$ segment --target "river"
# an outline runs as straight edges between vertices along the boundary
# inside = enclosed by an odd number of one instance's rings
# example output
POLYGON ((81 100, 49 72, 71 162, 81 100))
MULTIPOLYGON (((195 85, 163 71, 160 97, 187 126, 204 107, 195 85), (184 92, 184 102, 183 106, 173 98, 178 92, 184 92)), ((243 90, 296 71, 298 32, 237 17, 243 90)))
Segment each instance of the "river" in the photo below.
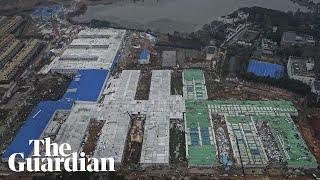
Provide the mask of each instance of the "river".
POLYGON ((89 6, 87 10, 84 14, 74 18, 74 20, 82 22, 87 22, 93 19, 105 20, 114 23, 131 28, 148 29, 165 33, 170 32, 171 33, 175 31, 184 32, 191 32, 200 29, 204 24, 209 23, 221 16, 227 15, 241 7, 247 7, 258 6, 277 10, 288 11, 295 11, 299 9, 304 10, 303 7, 299 7, 297 4, 293 4, 290 0, 147 0, 134 2, 126 0, 120 0, 112 4, 89 6))

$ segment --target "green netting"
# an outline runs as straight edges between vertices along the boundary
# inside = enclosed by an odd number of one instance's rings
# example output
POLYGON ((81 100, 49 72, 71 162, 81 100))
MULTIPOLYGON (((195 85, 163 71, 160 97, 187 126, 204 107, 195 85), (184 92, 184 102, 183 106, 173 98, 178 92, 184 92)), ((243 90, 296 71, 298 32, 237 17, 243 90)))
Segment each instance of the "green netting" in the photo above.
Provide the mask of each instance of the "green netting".
POLYGON ((192 80, 199 81, 197 80, 202 81, 204 76, 203 77, 203 73, 202 70, 196 69, 187 69, 183 71, 185 80, 188 81, 194 81, 192 80))
POLYGON ((187 84, 186 92, 187 94, 186 98, 189 99, 197 100, 201 100, 205 99, 205 88, 204 79, 204 75, 202 71, 197 69, 186 69, 188 70, 184 70, 184 83, 187 84))
POLYGON ((189 128, 198 127, 198 125, 202 128, 211 127, 209 116, 209 112, 206 103, 202 101, 197 102, 193 101, 186 101, 186 106, 187 110, 186 114, 187 122, 187 127, 189 128))
POLYGON ((216 157, 215 150, 214 152, 214 147, 210 145, 205 145, 201 146, 188 146, 189 159, 188 161, 190 165, 211 165, 211 166, 215 164, 217 162, 216 157))
POLYGON ((272 132, 275 136, 278 142, 282 147, 287 152, 288 156, 287 158, 288 166, 298 167, 302 167, 317 168, 317 164, 316 160, 309 150, 308 147, 305 142, 300 135, 298 130, 294 124, 291 118, 271 118, 268 122, 272 130, 272 132))
MULTIPOLYGON (((267 115, 256 114, 249 116, 245 114, 242 116, 228 116, 228 122, 235 123, 243 123, 250 122, 252 117, 254 121, 260 120, 269 122, 269 125, 273 133, 279 144, 282 145, 288 154, 289 158, 287 160, 289 167, 299 167, 316 168, 317 164, 316 160, 309 150, 304 140, 299 136, 298 131, 289 115, 280 117, 267 115)), ((253 107, 271 107, 279 112, 282 111, 292 113, 298 112, 290 101, 240 101, 226 100, 228 101, 216 100, 212 101, 208 100, 185 100, 186 108, 186 112, 187 128, 194 128, 203 128, 210 127, 210 121, 208 105, 249 105, 253 107)), ((202 146, 189 146, 189 163, 192 164, 200 164, 198 165, 209 163, 206 160, 207 154, 206 150, 201 149, 202 146)), ((215 147, 210 145, 209 151, 215 154, 216 150, 215 147)), ((217 162, 214 156, 214 163, 218 163, 217 162)))
MULTIPOLYGON (((279 144, 281 144, 286 151, 289 157, 287 160, 289 167, 304 167, 315 168, 317 167, 317 163, 314 157, 309 150, 305 142, 297 132, 298 132, 289 114, 298 113, 291 101, 256 101, 216 100, 211 101, 209 100, 204 100, 203 95, 205 88, 204 84, 200 83, 204 81, 203 76, 204 78, 202 70, 193 69, 189 69, 184 71, 184 77, 186 81, 192 81, 192 83, 187 82, 188 86, 187 91, 187 96, 188 100, 185 101, 186 109, 186 120, 187 128, 206 128, 211 127, 209 113, 208 105, 219 106, 228 106, 232 107, 245 105, 254 108, 273 108, 269 110, 269 114, 260 112, 259 110, 248 113, 248 110, 240 110, 240 114, 228 111, 224 111, 228 117, 228 122, 233 123, 246 123, 250 122, 252 117, 254 121, 267 121, 273 133, 279 144)), ((211 145, 202 145, 188 145, 189 163, 191 165, 212 165, 217 164, 216 153, 215 147, 211 145)))

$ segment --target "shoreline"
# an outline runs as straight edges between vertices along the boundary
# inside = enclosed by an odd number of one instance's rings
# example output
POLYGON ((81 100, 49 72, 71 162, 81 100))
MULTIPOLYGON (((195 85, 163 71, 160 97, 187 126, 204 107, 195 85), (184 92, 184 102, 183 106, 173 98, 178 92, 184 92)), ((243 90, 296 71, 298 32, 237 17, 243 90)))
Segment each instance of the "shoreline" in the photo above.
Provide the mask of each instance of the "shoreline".
MULTIPOLYGON (((201 31, 205 25, 209 24, 214 21, 220 21, 231 14, 241 9, 247 7, 240 7, 230 11, 222 15, 212 16, 208 22, 198 23, 193 24, 189 22, 185 22, 175 18, 164 21, 166 19, 163 17, 159 17, 159 19, 151 20, 145 22, 141 22, 137 20, 126 20, 126 18, 110 18, 107 14, 105 19, 101 16, 93 17, 86 17, 85 13, 86 14, 89 8, 93 6, 106 5, 112 5, 114 1, 112 0, 108 1, 108 3, 101 1, 96 2, 93 4, 86 4, 86 1, 80 3, 84 3, 87 9, 79 14, 68 17, 71 22, 78 24, 88 24, 93 20, 104 21, 110 23, 114 27, 126 29, 142 29, 146 31, 150 29, 155 32, 166 33, 173 34, 174 32, 178 32, 182 34, 189 34, 194 32, 201 31)), ((295 2, 300 0, 289 0, 291 4, 296 4, 297 6, 301 6, 301 8, 306 7, 299 4, 295 2)), ((294 8, 293 11, 296 12, 298 11, 301 12, 301 10, 299 7, 298 9, 294 8)), ((277 10, 277 11, 288 12, 293 10, 277 10)), ((255 6, 248 6, 248 8, 253 7, 257 7, 255 6)), ((256 6, 259 7, 265 8, 267 7, 260 6, 256 6)), ((271 8, 266 8, 269 9, 273 9, 271 8)), ((114 16, 117 17, 117 15, 114 16)))

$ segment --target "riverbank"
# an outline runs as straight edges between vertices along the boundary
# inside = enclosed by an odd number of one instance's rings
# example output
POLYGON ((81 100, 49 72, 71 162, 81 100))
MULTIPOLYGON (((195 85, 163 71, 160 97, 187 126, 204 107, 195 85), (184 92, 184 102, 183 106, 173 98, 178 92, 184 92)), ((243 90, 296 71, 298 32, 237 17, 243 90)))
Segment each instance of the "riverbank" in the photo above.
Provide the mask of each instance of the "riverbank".
POLYGON ((202 0, 196 1, 192 0, 160 1, 149 0, 139 1, 125 1, 118 1, 108 5, 101 4, 92 6, 88 6, 87 10, 84 14, 74 17, 73 20, 80 23, 88 23, 93 19, 106 21, 123 26, 127 28, 150 30, 165 33, 174 33, 175 31, 183 33, 190 33, 201 29, 204 25, 214 20, 218 20, 219 17, 224 16, 240 8, 256 6, 284 11, 303 11, 304 9, 298 5, 293 3, 289 0, 284 0, 280 1, 276 0, 271 0, 267 1, 263 0, 248 1, 234 0, 225 1, 213 0, 202 0))
POLYGON ((252 7, 250 8, 241 8, 231 13, 223 18, 225 20, 232 20, 231 24, 221 21, 215 20, 209 23, 204 24, 199 30, 192 32, 183 32, 175 31, 171 33, 165 33, 157 31, 152 31, 152 29, 137 28, 133 28, 124 24, 119 24, 104 20, 100 20, 94 19, 88 22, 82 22, 74 21, 71 17, 71 22, 75 24, 80 24, 95 28, 117 28, 140 32, 146 32, 156 36, 158 34, 167 35, 170 43, 158 43, 167 46, 173 46, 198 49, 209 44, 210 40, 214 39, 216 45, 220 45, 225 39, 228 33, 227 29, 234 26, 244 21, 248 20, 250 23, 258 25, 266 36, 274 41, 279 42, 282 34, 285 31, 295 31, 312 35, 317 39, 320 37, 318 37, 320 25, 317 25, 316 19, 317 19, 314 13, 307 13, 299 11, 295 12, 286 12, 264 8, 258 7, 252 7), (278 31, 272 34, 273 26, 278 26, 278 31), (239 18, 239 13, 247 17, 243 19, 239 18), (317 28, 313 28, 307 25, 310 24, 315 24, 317 28))

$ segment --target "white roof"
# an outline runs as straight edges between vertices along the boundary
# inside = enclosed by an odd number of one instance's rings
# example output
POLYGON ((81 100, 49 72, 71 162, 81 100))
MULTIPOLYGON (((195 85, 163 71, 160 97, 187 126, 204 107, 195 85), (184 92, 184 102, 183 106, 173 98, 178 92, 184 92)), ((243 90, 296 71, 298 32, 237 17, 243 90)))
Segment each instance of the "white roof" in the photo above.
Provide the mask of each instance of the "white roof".
POLYGON ((72 152, 78 152, 81 150, 80 148, 83 142, 84 142, 84 138, 89 127, 90 121, 90 119, 94 118, 96 106, 96 104, 92 103, 79 102, 75 102, 70 114, 66 121, 62 124, 60 129, 55 139, 56 143, 60 144, 65 143, 66 143, 70 144, 72 152))
POLYGON ((69 46, 61 56, 54 59, 52 63, 48 66, 47 70, 54 70, 93 69, 110 69, 119 49, 125 34, 126 30, 110 29, 85 29, 78 33, 78 38, 73 40, 69 46))
POLYGON ((114 157, 116 163, 121 163, 122 161, 125 144, 129 128, 130 128, 130 119, 129 114, 136 114, 139 112, 146 115, 145 127, 140 161, 143 165, 164 164, 169 164, 169 140, 170 118, 183 118, 183 112, 185 112, 184 102, 182 96, 174 96, 170 95, 170 86, 171 74, 170 70, 156 70, 152 72, 149 100, 134 100, 138 84, 140 74, 140 70, 124 70, 119 79, 111 79, 111 84, 106 92, 105 103, 106 108, 103 109, 99 115, 100 118, 106 120, 101 132, 94 155, 94 157, 114 157))

